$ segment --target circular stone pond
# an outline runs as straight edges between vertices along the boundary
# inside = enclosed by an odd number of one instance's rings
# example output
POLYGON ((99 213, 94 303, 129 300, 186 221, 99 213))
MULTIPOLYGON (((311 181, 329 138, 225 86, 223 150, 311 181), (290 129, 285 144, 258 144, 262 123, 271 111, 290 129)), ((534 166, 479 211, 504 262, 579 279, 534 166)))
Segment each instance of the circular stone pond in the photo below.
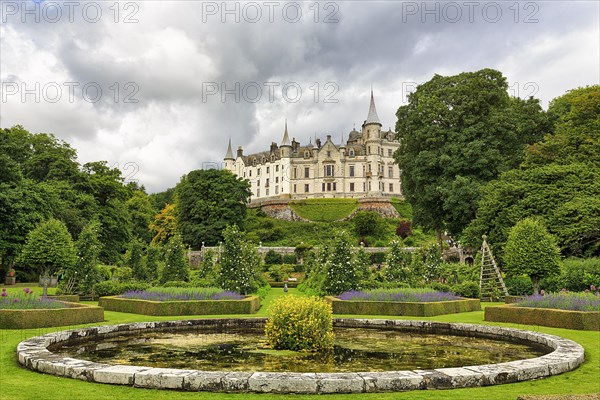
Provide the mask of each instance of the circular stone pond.
POLYGON ((534 332, 491 326, 418 321, 394 320, 335 319, 336 348, 330 353, 311 354, 269 350, 262 334, 266 318, 214 319, 137 323, 96 327, 55 333, 32 338, 19 344, 17 351, 20 363, 33 370, 94 382, 128 385, 139 387, 203 391, 301 393, 348 393, 484 386, 546 377, 574 369, 584 361, 584 349, 577 343, 555 336, 534 332))

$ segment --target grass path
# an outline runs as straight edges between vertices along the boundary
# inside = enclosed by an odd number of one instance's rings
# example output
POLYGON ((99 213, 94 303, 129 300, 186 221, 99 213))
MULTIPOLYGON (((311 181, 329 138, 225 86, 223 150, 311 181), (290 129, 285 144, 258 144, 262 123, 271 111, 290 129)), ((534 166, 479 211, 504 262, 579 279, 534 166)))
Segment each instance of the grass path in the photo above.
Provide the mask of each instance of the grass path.
MULTIPOLYGON (((483 320, 483 311, 417 319, 497 325, 532 330, 561 336, 575 341, 583 345, 586 351, 586 361, 581 367, 574 371, 546 379, 483 388, 418 391, 399 393, 389 393, 315 396, 301 395, 275 395, 208 393, 191 393, 133 388, 91 383, 32 372, 20 367, 15 358, 15 349, 19 342, 30 337, 75 327, 47 328, 23 330, 0 330, 0 400, 27 399, 80 400, 109 400, 126 399, 130 400, 181 399, 207 400, 212 399, 259 400, 283 399, 287 400, 310 399, 343 400, 366 399, 379 400, 404 399, 427 400, 431 399, 448 400, 515 400, 520 394, 559 394, 600 393, 600 332, 568 330, 564 329, 497 323, 488 323, 483 320)), ((128 322, 177 319, 177 317, 155 317, 106 311, 104 324, 114 324, 128 322)), ((255 316, 268 316, 268 306, 276 299, 282 296, 303 295, 295 289, 291 289, 286 295, 281 288, 274 288, 264 300, 263 306, 255 316)), ((412 319, 407 317, 361 316, 347 316, 363 318, 395 318, 412 319)), ((179 318, 203 318, 199 316, 179 318)), ((232 317, 226 315, 212 317, 232 317)))

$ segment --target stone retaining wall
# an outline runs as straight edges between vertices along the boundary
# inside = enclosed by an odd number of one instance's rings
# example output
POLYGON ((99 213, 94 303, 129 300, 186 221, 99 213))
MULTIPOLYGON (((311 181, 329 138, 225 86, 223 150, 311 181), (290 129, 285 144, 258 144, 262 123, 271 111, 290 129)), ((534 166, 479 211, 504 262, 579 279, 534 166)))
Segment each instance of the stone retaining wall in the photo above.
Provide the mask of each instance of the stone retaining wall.
POLYGON ((213 319, 182 321, 146 322, 88 328, 58 332, 31 338, 20 343, 17 348, 18 363, 32 370, 86 381, 148 388, 171 389, 190 391, 286 393, 316 394, 321 393, 355 393, 475 387, 516 382, 547 377, 576 369, 584 360, 584 349, 575 342, 552 335, 501 327, 467 324, 403 320, 334 319, 334 327, 356 327, 437 333, 446 333, 506 339, 544 345, 554 350, 550 353, 537 358, 494 364, 425 370, 377 372, 327 373, 292 373, 203 371, 104 364, 58 356, 48 349, 62 342, 130 332, 134 334, 142 330, 200 327, 205 326, 225 328, 230 327, 260 328, 266 322, 264 318, 250 319, 213 319))

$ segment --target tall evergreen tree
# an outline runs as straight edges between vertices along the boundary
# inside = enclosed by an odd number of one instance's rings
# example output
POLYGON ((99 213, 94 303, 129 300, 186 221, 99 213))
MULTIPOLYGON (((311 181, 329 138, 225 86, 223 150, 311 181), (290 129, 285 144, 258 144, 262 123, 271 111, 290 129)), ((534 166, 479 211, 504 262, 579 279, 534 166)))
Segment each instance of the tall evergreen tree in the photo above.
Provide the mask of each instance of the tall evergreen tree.
POLYGON ((345 232, 338 232, 334 237, 330 247, 331 253, 326 264, 325 291, 327 294, 336 295, 346 291, 359 289, 359 276, 355 269, 355 265, 352 261, 352 247, 351 242, 348 236, 345 232))
POLYGON ((166 247, 165 264, 162 270, 160 281, 162 283, 170 281, 189 281, 188 261, 186 255, 185 256, 186 249, 181 239, 181 235, 174 235, 169 241, 166 247))

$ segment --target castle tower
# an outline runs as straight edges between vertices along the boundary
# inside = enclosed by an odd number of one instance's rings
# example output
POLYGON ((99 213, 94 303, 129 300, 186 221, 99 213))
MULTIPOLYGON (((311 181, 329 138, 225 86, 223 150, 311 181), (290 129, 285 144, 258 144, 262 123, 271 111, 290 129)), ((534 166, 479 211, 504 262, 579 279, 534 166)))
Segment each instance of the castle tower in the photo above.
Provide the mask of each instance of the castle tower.
POLYGON ((229 139, 227 152, 224 158, 224 168, 233 172, 235 171, 235 165, 234 167, 235 159, 233 155, 231 144, 231 139, 229 139))
POLYGON ((371 89, 371 96, 369 110, 367 118, 362 126, 362 134, 364 141, 367 155, 366 159, 367 163, 367 178, 366 187, 368 195, 375 196, 381 195, 381 181, 382 175, 381 170, 382 166, 380 153, 381 151, 381 129, 382 125, 377 114, 373 92, 371 89))
POLYGON ((285 122, 285 127, 284 134, 280 147, 281 154, 281 158, 289 158, 291 157, 291 153, 292 147, 290 143, 288 132, 287 123, 287 119, 285 122))

